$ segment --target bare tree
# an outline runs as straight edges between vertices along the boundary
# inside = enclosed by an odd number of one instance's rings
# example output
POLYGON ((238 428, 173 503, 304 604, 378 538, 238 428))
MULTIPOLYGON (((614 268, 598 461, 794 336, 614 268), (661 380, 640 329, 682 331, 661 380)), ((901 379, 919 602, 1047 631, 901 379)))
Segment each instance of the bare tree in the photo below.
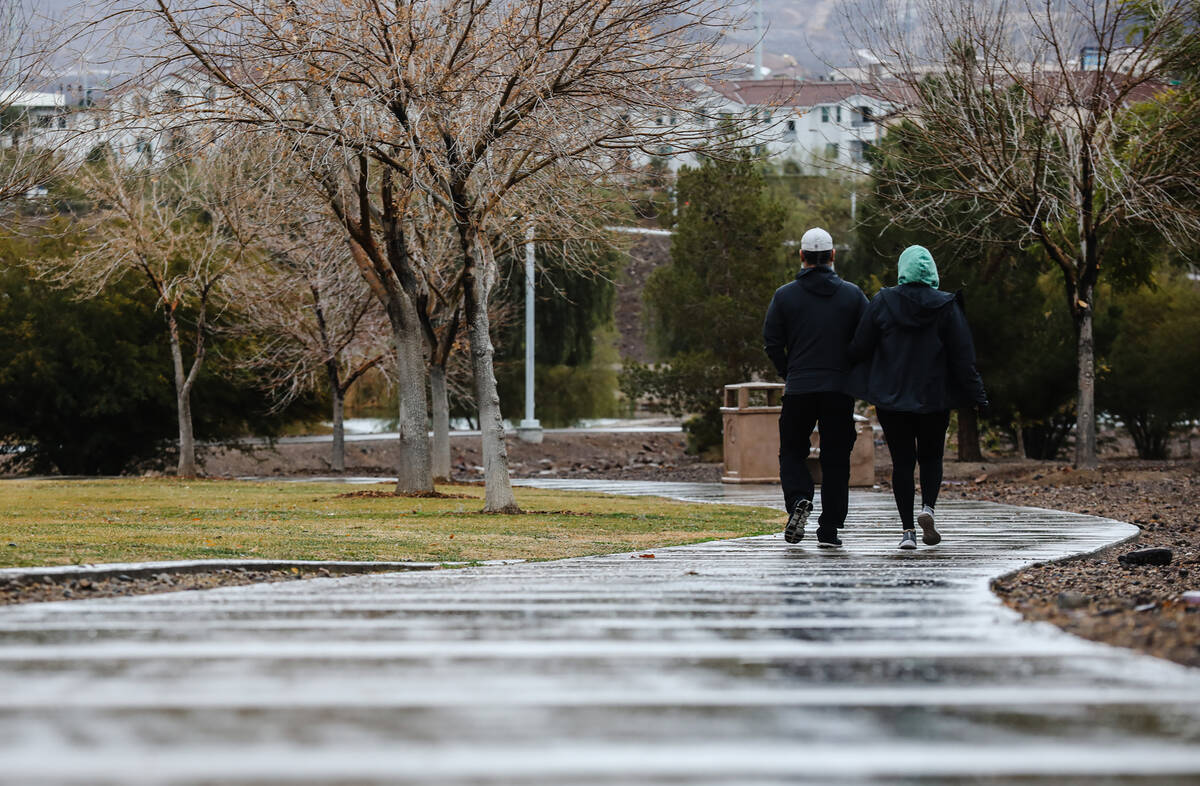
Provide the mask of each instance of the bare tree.
POLYGON ((226 180, 220 166, 212 159, 198 159, 163 170, 130 170, 112 162, 80 170, 80 184, 96 202, 94 209, 82 218, 92 242, 72 258, 51 261, 44 272, 48 279, 78 286, 82 296, 94 296, 110 283, 130 276, 141 280, 148 296, 163 313, 172 360, 179 435, 178 476, 196 476, 195 442, 190 397, 206 358, 214 309, 219 309, 218 288, 231 267, 237 264, 246 247, 231 235, 221 212, 237 208, 221 202, 220 192, 226 180), (193 331, 190 363, 185 358, 184 333, 187 326, 193 331))
POLYGON ((381 366, 390 355, 391 337, 384 311, 353 264, 343 231, 298 183, 274 183, 275 188, 251 188, 257 205, 240 231, 253 251, 245 262, 232 270, 225 285, 227 298, 235 305, 232 330, 257 338, 256 350, 244 362, 260 373, 263 386, 277 393, 277 406, 283 407, 305 391, 325 389, 331 401, 333 435, 329 467, 337 472, 345 469, 344 428, 345 397, 352 386, 369 370, 381 366))
POLYGON ((454 244, 448 224, 426 199, 416 199, 411 206, 407 221, 407 233, 411 241, 412 254, 419 260, 416 267, 423 272, 429 296, 425 302, 426 317, 422 325, 428 348, 430 396, 433 440, 432 445, 431 467, 434 477, 448 480, 451 475, 449 397, 449 364, 458 349, 462 323, 462 280, 459 274, 454 244))
POLYGON ((1104 0, 1027 0, 1023 2, 923 0, 902 4, 871 0, 865 20, 867 45, 887 62, 894 94, 908 105, 893 121, 887 159, 875 171, 893 222, 923 227, 948 237, 972 242, 1035 245, 1060 272, 1077 335, 1078 376, 1076 466, 1096 467, 1095 348, 1093 317, 1100 271, 1111 261, 1115 244, 1135 227, 1161 233, 1178 244, 1200 232, 1200 126, 1193 102, 1168 87, 1167 76, 1179 65, 1164 45, 1181 27, 1195 24, 1191 0, 1165 0, 1151 4, 1104 0))
POLYGON ((678 149, 709 144, 713 131, 704 122, 659 126, 653 116, 696 107, 692 84, 724 68, 734 54, 718 45, 730 21, 721 4, 705 0, 540 0, 527 4, 484 0, 421 0, 392 7, 364 1, 300 0, 263 5, 247 0, 220 0, 197 7, 171 0, 154 0, 147 10, 175 45, 175 61, 201 67, 226 93, 222 118, 302 139, 333 207, 352 238, 361 270, 388 308, 397 336, 403 434, 409 427, 411 463, 419 466, 401 487, 429 485, 428 447, 424 439, 424 385, 418 402, 412 374, 423 365, 420 322, 429 296, 426 277, 416 267, 404 226, 415 192, 424 193, 448 216, 457 243, 486 466, 486 511, 515 510, 493 368, 487 305, 498 271, 487 227, 515 208, 512 196, 529 179, 571 175, 603 180, 632 149, 656 154, 664 143, 678 149))

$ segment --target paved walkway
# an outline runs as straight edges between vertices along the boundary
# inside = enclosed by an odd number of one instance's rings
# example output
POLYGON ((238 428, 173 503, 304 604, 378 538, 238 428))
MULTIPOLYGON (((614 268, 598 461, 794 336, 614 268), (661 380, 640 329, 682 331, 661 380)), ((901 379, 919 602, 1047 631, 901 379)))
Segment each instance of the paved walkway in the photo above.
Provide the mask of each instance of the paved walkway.
MULTIPOLYGON (((270 783, 595 784, 1200 783, 1200 672, 1076 639, 1047 626, 1026 625, 989 595, 987 578, 1028 562, 1092 549, 1129 536, 1131 526, 1081 515, 949 501, 940 508, 944 544, 914 553, 898 553, 890 501, 880 494, 854 493, 844 552, 818 552, 810 540, 789 548, 779 535, 654 551, 655 560, 624 555, 418 574, 372 575, 132 598, 0 608, 0 782, 5 784, 270 783)), ((698 484, 596 484, 559 482, 554 485, 777 505, 779 491, 698 484)))

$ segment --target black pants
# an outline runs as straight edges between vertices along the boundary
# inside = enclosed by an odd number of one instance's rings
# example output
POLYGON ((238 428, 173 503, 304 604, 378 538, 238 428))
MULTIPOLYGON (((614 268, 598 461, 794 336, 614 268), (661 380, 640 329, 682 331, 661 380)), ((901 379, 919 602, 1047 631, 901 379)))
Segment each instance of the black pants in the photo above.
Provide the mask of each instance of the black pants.
POLYGON ((852 396, 839 393, 824 392, 784 396, 779 424, 780 436, 780 477, 789 513, 799 499, 813 500, 814 483, 806 463, 810 450, 810 437, 815 424, 820 428, 821 502, 819 529, 831 534, 843 523, 847 515, 850 456, 855 439, 852 396))
POLYGON ((891 456, 893 468, 891 477, 894 496, 904 529, 914 529, 914 516, 913 507, 915 491, 913 475, 914 470, 919 463, 922 504, 935 507, 943 475, 943 462, 945 438, 949 420, 949 411, 919 414, 876 409, 891 456))

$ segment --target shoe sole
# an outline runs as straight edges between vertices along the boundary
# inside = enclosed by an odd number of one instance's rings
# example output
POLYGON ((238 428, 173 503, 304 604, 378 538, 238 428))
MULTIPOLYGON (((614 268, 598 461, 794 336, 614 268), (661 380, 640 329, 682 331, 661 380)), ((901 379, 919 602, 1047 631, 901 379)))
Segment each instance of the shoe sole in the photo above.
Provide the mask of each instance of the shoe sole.
POLYGON ((842 545, 832 543, 818 542, 818 548, 834 549, 838 549, 842 548, 842 545))
POLYGON ((803 539, 808 516, 811 514, 811 508, 800 517, 796 518, 790 515, 784 533, 785 541, 790 544, 794 544, 799 542, 803 539))
POLYGON ((915 543, 911 542, 904 542, 897 547, 901 550, 915 550, 917 547, 915 543))
POLYGON ((923 512, 917 516, 917 522, 921 528, 923 533, 922 540, 925 545, 935 545, 941 542, 941 537, 935 527, 934 517, 927 513, 923 512))

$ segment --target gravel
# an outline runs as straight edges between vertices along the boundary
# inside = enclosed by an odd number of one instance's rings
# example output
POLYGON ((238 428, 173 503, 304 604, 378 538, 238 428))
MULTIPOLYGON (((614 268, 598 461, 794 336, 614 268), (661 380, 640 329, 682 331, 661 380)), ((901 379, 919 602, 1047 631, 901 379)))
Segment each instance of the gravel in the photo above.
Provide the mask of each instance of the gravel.
POLYGON ((1111 460, 1095 471, 1074 471, 1068 466, 1047 465, 1021 468, 1011 475, 998 477, 994 470, 984 481, 953 482, 943 490, 943 498, 964 498, 1063 510, 1106 517, 1133 523, 1142 531, 1138 540, 1085 558, 1034 566, 994 583, 993 588, 1006 603, 1028 619, 1049 622, 1084 638, 1134 649, 1191 666, 1200 666, 1200 606, 1186 601, 1183 594, 1200 590, 1200 463, 1111 460), (1122 564, 1121 557, 1151 548, 1170 550, 1172 559, 1166 564, 1122 564))
POLYGON ((223 569, 205 573, 161 573, 146 577, 117 576, 110 578, 69 578, 45 577, 32 581, 0 577, 0 605, 31 602, 40 602, 140 595, 294 580, 306 578, 328 577, 335 574, 325 568, 310 570, 291 568, 283 570, 257 570, 223 569))

